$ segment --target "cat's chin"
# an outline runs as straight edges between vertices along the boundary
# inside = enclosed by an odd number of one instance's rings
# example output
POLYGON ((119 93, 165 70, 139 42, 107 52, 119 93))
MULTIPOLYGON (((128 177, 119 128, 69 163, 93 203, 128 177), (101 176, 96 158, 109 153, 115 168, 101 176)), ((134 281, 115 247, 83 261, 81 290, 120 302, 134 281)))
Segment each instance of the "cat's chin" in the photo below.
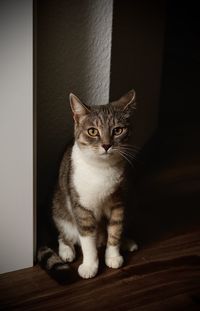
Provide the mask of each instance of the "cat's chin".
POLYGON ((103 153, 99 155, 101 156, 99 157, 106 158, 110 158, 114 155, 110 153, 103 153))
POLYGON ((109 159, 113 159, 116 158, 116 154, 112 152, 102 152, 104 153, 100 153, 98 154, 99 158, 107 160, 109 159))

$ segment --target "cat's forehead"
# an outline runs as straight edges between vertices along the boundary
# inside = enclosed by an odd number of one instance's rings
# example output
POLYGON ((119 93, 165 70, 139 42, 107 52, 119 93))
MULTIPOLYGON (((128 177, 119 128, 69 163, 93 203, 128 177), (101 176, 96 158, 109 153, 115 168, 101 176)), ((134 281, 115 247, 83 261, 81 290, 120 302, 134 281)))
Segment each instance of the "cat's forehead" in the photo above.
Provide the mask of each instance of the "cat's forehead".
POLYGON ((105 124, 114 125, 118 122, 122 122, 123 120, 123 115, 122 111, 115 109, 112 105, 109 104, 105 105, 100 105, 90 106, 90 112, 87 119, 98 124, 97 125, 105 124))

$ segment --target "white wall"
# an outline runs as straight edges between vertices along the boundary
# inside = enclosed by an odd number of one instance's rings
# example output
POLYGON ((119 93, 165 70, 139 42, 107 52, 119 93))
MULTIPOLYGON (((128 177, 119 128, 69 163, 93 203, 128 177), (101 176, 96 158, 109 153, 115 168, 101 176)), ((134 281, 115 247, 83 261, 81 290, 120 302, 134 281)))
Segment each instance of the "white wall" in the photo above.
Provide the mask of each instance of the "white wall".
POLYGON ((19 269, 31 266, 33 262, 33 128, 33 101, 32 96, 33 92, 32 69, 32 0, 1 0, 0 3, 0 273, 19 269))

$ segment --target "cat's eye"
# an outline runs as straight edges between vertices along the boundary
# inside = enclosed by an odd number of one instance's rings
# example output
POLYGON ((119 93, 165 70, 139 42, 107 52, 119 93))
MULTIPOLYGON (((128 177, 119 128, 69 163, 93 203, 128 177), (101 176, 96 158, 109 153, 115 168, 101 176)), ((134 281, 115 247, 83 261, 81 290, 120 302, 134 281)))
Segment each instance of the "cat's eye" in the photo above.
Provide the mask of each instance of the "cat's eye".
POLYGON ((99 135, 99 131, 95 128, 89 128, 88 130, 88 134, 93 137, 95 137, 99 135))
POLYGON ((121 127, 117 127, 113 129, 113 135, 115 135, 116 136, 121 135, 124 130, 125 129, 121 127))

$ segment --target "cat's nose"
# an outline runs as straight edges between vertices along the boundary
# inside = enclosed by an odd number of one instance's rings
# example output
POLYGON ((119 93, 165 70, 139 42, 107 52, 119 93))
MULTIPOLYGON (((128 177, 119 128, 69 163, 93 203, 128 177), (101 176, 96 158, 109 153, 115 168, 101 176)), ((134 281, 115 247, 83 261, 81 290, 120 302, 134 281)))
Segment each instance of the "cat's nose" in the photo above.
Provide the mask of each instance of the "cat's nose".
POLYGON ((112 145, 110 144, 103 144, 102 146, 105 150, 107 152, 112 145))

